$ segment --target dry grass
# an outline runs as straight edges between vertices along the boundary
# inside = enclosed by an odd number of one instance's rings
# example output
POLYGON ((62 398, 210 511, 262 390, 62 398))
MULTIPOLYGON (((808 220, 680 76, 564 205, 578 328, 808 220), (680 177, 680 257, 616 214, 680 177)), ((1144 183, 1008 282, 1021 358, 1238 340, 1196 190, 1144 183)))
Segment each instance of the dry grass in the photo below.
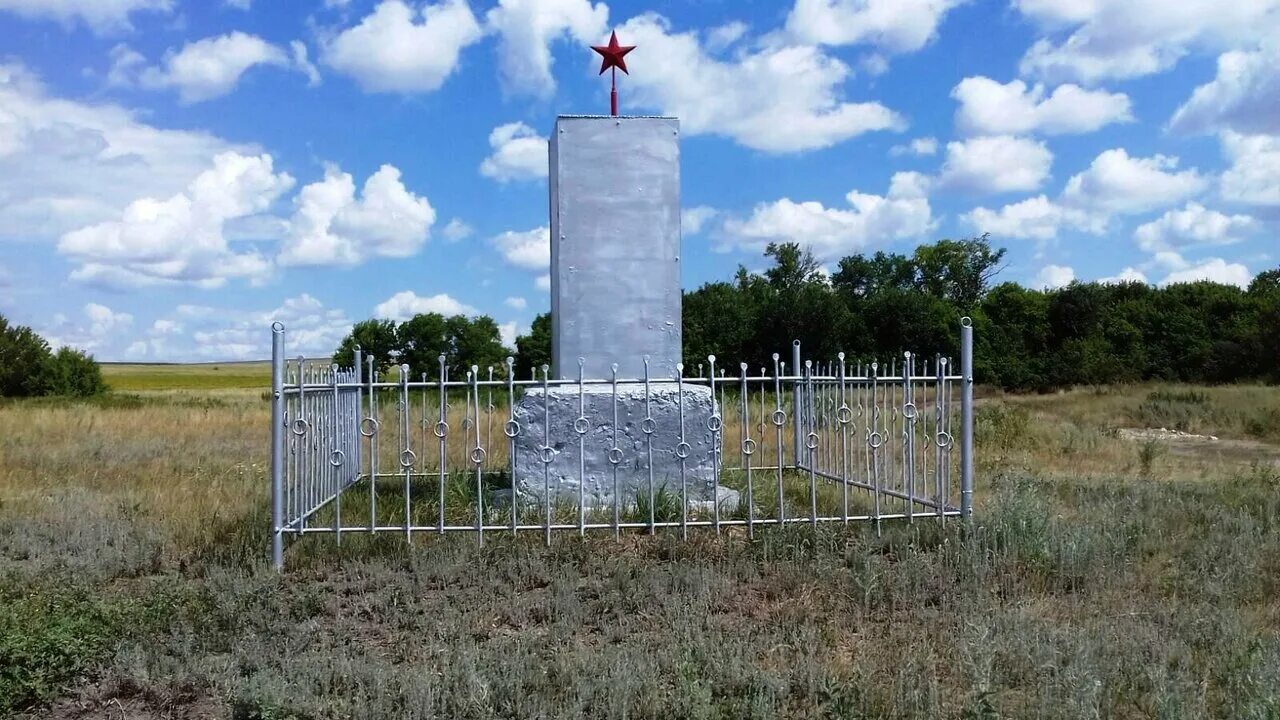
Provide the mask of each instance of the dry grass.
POLYGON ((742 535, 678 537, 559 537, 550 549, 534 538, 494 534, 482 550, 469 538, 344 537, 341 549, 322 536, 295 545, 283 578, 266 566, 267 407, 260 390, 150 393, 78 403, 44 401, 0 404, 0 710, 22 708, 33 717, 231 717, 242 718, 417 717, 1275 717, 1280 715, 1280 507, 1275 388, 1178 388, 1143 386, 1035 397, 984 397, 979 420, 978 518, 971 532, 954 522, 887 523, 880 538, 869 527, 769 530, 749 543, 742 535), (1150 450, 1112 432, 1146 418, 1224 437, 1220 444, 1150 450))

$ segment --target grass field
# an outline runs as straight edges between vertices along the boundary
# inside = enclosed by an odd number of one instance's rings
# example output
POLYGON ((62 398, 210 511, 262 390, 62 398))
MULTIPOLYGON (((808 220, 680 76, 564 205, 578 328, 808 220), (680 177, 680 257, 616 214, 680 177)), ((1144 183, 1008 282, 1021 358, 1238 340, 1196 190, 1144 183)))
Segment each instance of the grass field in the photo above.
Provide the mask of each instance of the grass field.
POLYGON ((154 390, 220 390, 225 389, 270 388, 271 370, 269 361, 187 364, 150 364, 106 363, 102 365, 103 375, 112 390, 118 392, 130 392, 154 390))
POLYGON ((292 547, 284 576, 268 567, 266 366, 108 366, 114 393, 85 403, 56 400, 0 403, 0 713, 38 718, 817 717, 1274 718, 1280 706, 1280 388, 1131 386, 1022 397, 983 393, 978 420, 977 514, 973 526, 887 523, 880 538, 868 527, 762 531, 753 542, 741 537, 558 537, 549 549, 532 537, 492 536, 482 550, 469 538, 344 537, 342 546, 315 536, 292 547), (1220 437, 1218 442, 1134 442, 1117 429, 1161 426, 1220 437))

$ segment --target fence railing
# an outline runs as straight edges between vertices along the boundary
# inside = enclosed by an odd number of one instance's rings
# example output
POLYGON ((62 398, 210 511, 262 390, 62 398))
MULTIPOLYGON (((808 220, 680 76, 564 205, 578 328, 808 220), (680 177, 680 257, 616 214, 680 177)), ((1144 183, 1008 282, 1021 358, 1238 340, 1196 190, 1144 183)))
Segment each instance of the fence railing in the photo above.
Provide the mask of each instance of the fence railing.
POLYGON ((548 544, 558 531, 654 532, 668 528, 754 533, 758 526, 828 522, 873 522, 970 516, 973 480, 972 326, 962 321, 959 371, 948 357, 923 358, 907 353, 887 363, 848 363, 842 353, 828 362, 801 361, 799 342, 793 344, 790 364, 774 354, 771 367, 726 366, 711 356, 695 375, 658 378, 640 378, 552 379, 546 366, 530 380, 515 379, 511 359, 501 368, 471 368, 463 378, 451 378, 443 356, 431 375, 402 365, 389 378, 357 350, 355 368, 285 358, 285 327, 273 324, 272 463, 273 562, 282 567, 285 536, 356 533, 402 533, 408 541, 425 534, 471 532, 482 543, 487 532, 539 532, 548 544))

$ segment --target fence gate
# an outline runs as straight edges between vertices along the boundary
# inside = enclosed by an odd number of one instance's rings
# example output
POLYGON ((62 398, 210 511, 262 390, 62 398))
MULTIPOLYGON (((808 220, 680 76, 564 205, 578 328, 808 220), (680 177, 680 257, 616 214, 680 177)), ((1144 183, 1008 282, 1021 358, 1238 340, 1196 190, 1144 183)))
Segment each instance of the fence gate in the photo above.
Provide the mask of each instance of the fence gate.
POLYGON ((537 532, 549 543, 554 532, 679 530, 686 537, 692 527, 753 535, 758 526, 828 522, 940 521, 971 515, 973 486, 972 325, 965 317, 960 328, 960 359, 903 354, 887 362, 851 363, 843 355, 820 361, 802 359, 799 341, 792 344, 789 361, 776 353, 766 367, 729 366, 711 356, 691 374, 681 365, 672 379, 643 376, 554 380, 545 366, 527 379, 516 379, 511 358, 502 367, 472 367, 453 379, 443 355, 431 370, 400 365, 392 377, 383 377, 375 360, 356 351, 354 368, 285 357, 285 327, 272 325, 272 483, 273 563, 282 568, 285 538, 313 534, 401 532, 409 542, 423 535, 470 531, 482 543, 487 532, 537 532), (661 415, 653 408, 676 396, 679 414, 661 415), (685 396, 706 398, 705 416, 691 412, 685 396), (623 488, 619 474, 639 480, 623 488))

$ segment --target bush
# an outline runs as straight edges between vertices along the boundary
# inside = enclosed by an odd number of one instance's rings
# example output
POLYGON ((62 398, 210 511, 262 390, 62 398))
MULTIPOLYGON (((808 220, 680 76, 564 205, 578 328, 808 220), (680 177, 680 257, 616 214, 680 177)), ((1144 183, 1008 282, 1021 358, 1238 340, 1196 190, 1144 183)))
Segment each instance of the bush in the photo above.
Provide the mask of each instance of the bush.
POLYGON ((81 351, 63 347, 53 354, 47 342, 29 327, 11 325, 0 315, 0 397, 25 397, 49 395, 84 396, 96 395, 106 390, 106 385, 97 362, 81 351))

